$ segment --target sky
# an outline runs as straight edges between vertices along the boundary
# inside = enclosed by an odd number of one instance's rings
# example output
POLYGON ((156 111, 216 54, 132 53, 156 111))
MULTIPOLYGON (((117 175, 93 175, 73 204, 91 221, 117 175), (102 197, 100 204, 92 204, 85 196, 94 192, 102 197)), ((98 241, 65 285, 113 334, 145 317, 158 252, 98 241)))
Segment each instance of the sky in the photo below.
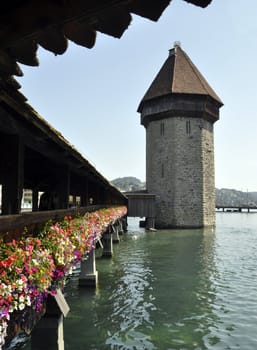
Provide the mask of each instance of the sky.
POLYGON ((140 115, 136 112, 140 101, 164 62, 168 56, 168 50, 173 47, 175 41, 180 41, 182 47, 224 103, 220 111, 220 120, 215 123, 214 131, 215 147, 215 175, 217 188, 233 188, 243 191, 257 191, 257 52, 257 0, 214 0, 205 10, 180 0, 173 0, 166 9, 157 23, 138 16, 133 16, 133 21, 120 40, 98 32, 95 48, 87 49, 70 43, 67 52, 60 57, 40 48, 38 54, 40 62, 40 67, 28 67, 21 65, 24 74, 22 78, 17 79, 22 85, 21 91, 28 99, 30 105, 71 143, 109 180, 119 177, 133 176, 145 181, 145 129, 140 124, 140 115))

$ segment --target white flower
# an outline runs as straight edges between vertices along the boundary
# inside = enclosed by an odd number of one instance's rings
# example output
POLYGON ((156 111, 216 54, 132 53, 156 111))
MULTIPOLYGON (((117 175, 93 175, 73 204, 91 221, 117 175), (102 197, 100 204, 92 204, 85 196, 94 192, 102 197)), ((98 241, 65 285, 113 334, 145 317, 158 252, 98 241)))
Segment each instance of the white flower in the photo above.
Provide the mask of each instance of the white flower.
POLYGON ((24 303, 20 303, 19 306, 19 310, 23 310, 25 308, 25 304, 24 303))
POLYGON ((31 301, 30 296, 27 296, 27 298, 26 302, 27 306, 31 306, 31 301))
POLYGON ((19 302, 22 303, 23 303, 25 299, 23 295, 22 295, 20 296, 19 297, 19 302))
POLYGON ((36 266, 40 265, 39 264, 39 263, 36 259, 32 259, 33 264, 36 266))
POLYGON ((16 279, 16 284, 21 286, 22 284, 23 286, 23 280, 22 279, 18 279, 17 281, 16 279))

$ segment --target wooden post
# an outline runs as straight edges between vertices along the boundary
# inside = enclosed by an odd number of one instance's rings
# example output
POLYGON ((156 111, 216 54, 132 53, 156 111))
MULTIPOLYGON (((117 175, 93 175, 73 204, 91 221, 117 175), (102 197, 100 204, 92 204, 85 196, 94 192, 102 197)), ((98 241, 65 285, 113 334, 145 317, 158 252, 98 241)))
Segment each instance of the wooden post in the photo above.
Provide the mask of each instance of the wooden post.
POLYGON ((147 217, 146 220, 146 229, 150 230, 155 228, 155 218, 153 217, 147 217))
POLYGON ((66 166, 60 169, 61 174, 60 175, 60 181, 58 185, 57 186, 57 190, 59 197, 59 208, 57 209, 67 209, 69 206, 70 185, 70 171, 69 167, 66 166))
POLYGON ((88 206, 88 179, 86 178, 84 183, 84 187, 82 188, 81 197, 81 206, 88 206))
POLYGON ((38 203, 39 195, 37 187, 36 189, 35 187, 32 191, 32 211, 35 212, 33 211, 38 211, 38 203))
POLYGON ((64 296, 59 289, 55 297, 49 296, 47 301, 46 310, 44 317, 42 317, 33 330, 31 336, 31 350, 64 350, 63 318, 67 315, 69 311, 69 307, 65 300, 64 296))
POLYGON ((4 161, 5 165, 4 169, 2 189, 2 215, 16 214, 20 213, 21 207, 21 203, 23 191, 24 175, 24 145, 20 137, 15 135, 10 135, 3 139, 6 151, 4 155, 4 161))
POLYGON ((123 235, 122 234, 124 233, 122 219, 123 221, 122 217, 120 220, 119 218, 117 222, 118 226, 118 230, 119 234, 123 235))
POLYGON ((95 204, 101 204, 100 201, 101 203, 100 196, 100 188, 98 183, 96 183, 95 194, 95 204))
POLYGON ((76 207, 76 195, 72 195, 72 206, 76 207))
POLYGON ((82 287, 96 287, 98 282, 98 272, 96 271, 95 256, 95 251, 94 249, 89 253, 88 257, 81 261, 81 270, 79 280, 79 286, 82 287))

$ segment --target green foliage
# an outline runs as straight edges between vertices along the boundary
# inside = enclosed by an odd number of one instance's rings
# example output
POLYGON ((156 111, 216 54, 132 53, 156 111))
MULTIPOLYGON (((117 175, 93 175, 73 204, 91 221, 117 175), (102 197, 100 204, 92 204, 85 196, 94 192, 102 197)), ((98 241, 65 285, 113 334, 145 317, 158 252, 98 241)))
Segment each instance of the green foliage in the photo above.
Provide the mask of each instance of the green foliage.
POLYGON ((133 191, 144 190, 145 188, 145 183, 135 177, 130 176, 128 177, 117 178, 111 181, 111 183, 121 191, 125 192, 129 191, 133 191))

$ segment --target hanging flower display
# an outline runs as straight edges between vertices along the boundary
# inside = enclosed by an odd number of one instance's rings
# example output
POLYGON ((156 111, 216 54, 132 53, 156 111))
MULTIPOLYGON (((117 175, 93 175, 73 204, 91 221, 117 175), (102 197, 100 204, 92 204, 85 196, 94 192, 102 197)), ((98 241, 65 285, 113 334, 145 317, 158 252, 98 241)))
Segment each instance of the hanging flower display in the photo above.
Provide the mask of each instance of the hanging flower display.
POLYGON ((124 206, 98 210, 74 219, 70 217, 65 217, 63 221, 59 223, 48 223, 38 237, 26 237, 18 241, 5 242, 0 239, 0 349, 6 335, 7 329, 7 324, 11 314, 15 311, 21 312, 26 307, 31 307, 37 312, 41 312, 46 298, 49 293, 54 295, 57 288, 61 286, 68 271, 95 247, 96 243, 109 226, 125 215, 128 209, 124 206))

